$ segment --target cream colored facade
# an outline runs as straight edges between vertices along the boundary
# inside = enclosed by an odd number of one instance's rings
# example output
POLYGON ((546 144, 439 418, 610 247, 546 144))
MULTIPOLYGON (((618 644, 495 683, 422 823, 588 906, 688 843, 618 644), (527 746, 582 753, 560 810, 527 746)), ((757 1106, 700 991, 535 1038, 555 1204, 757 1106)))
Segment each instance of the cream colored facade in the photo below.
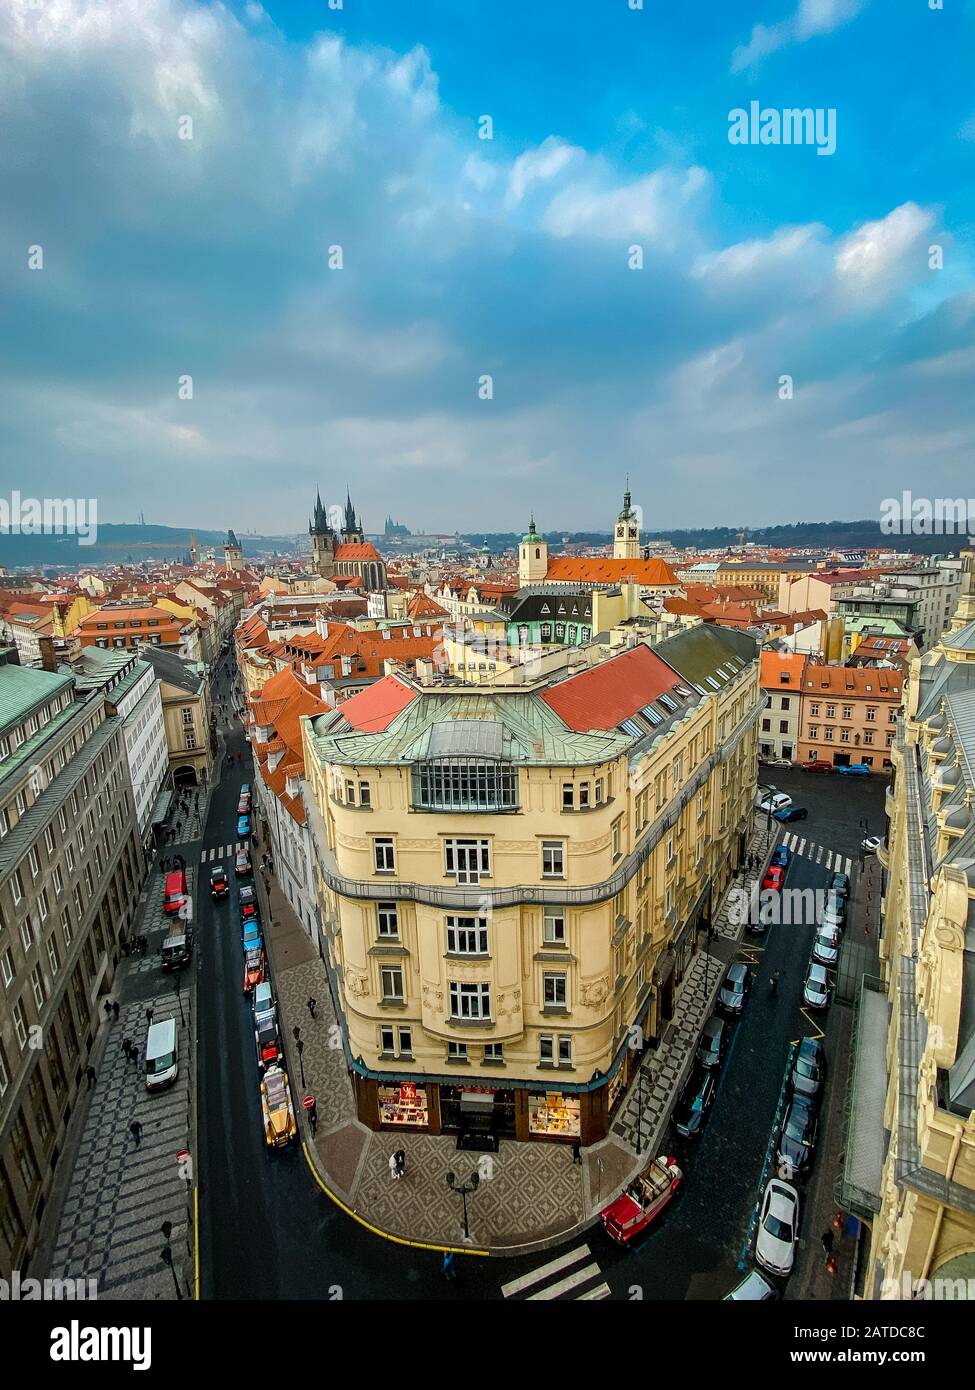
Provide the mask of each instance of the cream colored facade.
MULTIPOLYGON (((882 1174, 875 1197, 864 1179, 861 1215, 872 1217, 866 1298, 975 1298, 975 889, 972 763, 975 757, 975 599, 964 597, 953 629, 931 653, 912 662, 903 733, 894 749, 895 783, 888 795, 889 837, 880 859, 887 872, 881 957, 890 1012, 887 1036, 882 1174), (925 782, 931 786, 930 811, 926 805, 925 782)), ((869 1150, 856 1131, 865 1110, 863 1090, 854 1097, 852 1151, 856 1155, 869 1150)), ((858 1054, 858 1075, 870 1075, 866 1060, 858 1054)))
POLYGON ((560 687, 542 679, 529 689, 427 688, 401 674, 394 678, 409 706, 391 722, 390 737, 349 729, 341 714, 304 722, 306 794, 328 954, 338 987, 358 1088, 360 1119, 375 1126, 383 1121, 374 1090, 386 1080, 424 1087, 430 1132, 438 1132, 451 1085, 514 1091, 515 1137, 570 1137, 593 1143, 606 1133, 609 1114, 640 1052, 626 1046, 634 1024, 651 1040, 672 1015, 674 990, 698 945, 698 930, 738 862, 756 785, 757 718, 762 702, 754 642, 713 629, 699 629, 637 654, 632 649, 584 673, 608 693, 633 659, 649 670, 667 661, 688 697, 661 737, 602 728, 569 729, 540 697, 560 687), (526 727, 535 728, 534 753, 510 761, 517 786, 515 806, 494 812, 426 810, 417 801, 418 758, 387 755, 448 726, 452 731, 486 719, 503 726, 514 745, 526 727), (551 1134, 538 1128, 539 1097, 555 1092, 579 1106, 577 1129, 551 1134), (695 677, 680 674, 683 660, 719 663, 744 650, 716 692, 697 691, 695 677), (458 986, 483 987, 487 1018, 457 1017, 458 986), (474 869, 458 872, 459 840, 475 844, 474 869), (451 948, 461 930, 486 948, 471 955, 451 948), (399 1042, 405 1028, 409 1053, 399 1042))

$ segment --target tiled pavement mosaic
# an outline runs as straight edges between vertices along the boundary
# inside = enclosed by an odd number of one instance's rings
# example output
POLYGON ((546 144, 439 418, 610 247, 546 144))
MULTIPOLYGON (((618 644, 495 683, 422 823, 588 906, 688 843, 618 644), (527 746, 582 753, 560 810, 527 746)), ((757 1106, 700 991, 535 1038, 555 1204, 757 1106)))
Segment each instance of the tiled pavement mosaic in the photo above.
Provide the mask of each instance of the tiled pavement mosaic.
MULTIPOLYGON (((172 1274, 160 1257, 164 1241, 159 1229, 166 1219, 172 1223, 171 1245, 185 1294, 191 1275, 189 1228, 190 1185, 178 1172, 175 1154, 189 1144, 191 1059, 188 1027, 179 1029, 179 1077, 169 1090, 151 1095, 145 1088, 141 1050, 146 1030, 144 999, 123 1007, 118 1021, 108 1025, 109 1034, 99 1067, 70 1185, 61 1215, 50 1270, 51 1278, 97 1278, 99 1298, 172 1299, 175 1295, 172 1274), (140 1043, 140 1061, 133 1063, 124 1056, 120 1043, 126 1035, 140 1043), (137 1118, 144 1128, 138 1148, 128 1126, 137 1118)), ((168 1003, 155 1009, 154 1022, 173 1017, 176 1010, 168 1003)), ((189 997, 184 997, 183 1007, 189 1024, 189 997)))
MULTIPOLYGON (((761 882, 778 839, 778 826, 769 833, 766 823, 766 816, 756 816, 754 829, 745 851, 746 860, 753 854, 758 855, 759 865, 757 871, 747 873, 744 879, 744 886, 749 895, 755 886, 761 882)), ((743 934, 743 921, 729 921, 730 898, 727 891, 713 921, 715 935, 729 941, 737 942, 743 934)), ((739 888, 743 885, 735 878, 732 882, 739 888)))

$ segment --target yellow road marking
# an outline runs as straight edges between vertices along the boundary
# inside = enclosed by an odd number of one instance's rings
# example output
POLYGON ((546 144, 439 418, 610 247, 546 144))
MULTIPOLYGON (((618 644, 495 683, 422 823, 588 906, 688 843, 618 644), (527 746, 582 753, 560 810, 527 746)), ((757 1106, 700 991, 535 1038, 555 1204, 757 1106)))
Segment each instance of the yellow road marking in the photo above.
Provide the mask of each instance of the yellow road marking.
POLYGON ((490 1250, 463 1246, 459 1247, 412 1240, 389 1233, 373 1225, 349 1207, 328 1188, 311 1160, 306 1143, 302 1139, 302 1150, 311 1173, 321 1189, 344 1213, 351 1217, 371 1233, 396 1244, 440 1253, 449 1252, 456 1254, 490 1257, 490 1250))
POLYGON ((194 1287, 194 1297, 196 1301, 200 1301, 200 1249, 199 1226, 199 1189, 194 1187, 194 1256, 195 1264, 194 1287))
POLYGON ((800 1011, 810 1024, 816 1031, 814 1037, 815 1040, 819 1040, 825 1037, 825 1032, 819 1026, 815 1019, 809 1014, 805 1008, 801 1008, 800 1011))

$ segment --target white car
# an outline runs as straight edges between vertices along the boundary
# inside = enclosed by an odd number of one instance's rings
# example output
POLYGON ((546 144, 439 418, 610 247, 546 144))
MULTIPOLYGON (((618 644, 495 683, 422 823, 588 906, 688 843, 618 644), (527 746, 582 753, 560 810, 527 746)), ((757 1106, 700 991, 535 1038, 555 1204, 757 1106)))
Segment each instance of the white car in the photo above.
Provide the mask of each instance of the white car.
POLYGON ((882 847, 884 842, 882 838, 877 836, 870 836, 864 838, 861 842, 861 849, 864 854, 875 854, 880 847, 882 847))
POLYGON ((756 1258, 759 1264, 771 1273, 787 1277, 793 1268, 799 1221, 799 1196, 794 1186, 774 1177, 767 1185, 763 1199, 756 1240, 756 1258))
POLYGON ((774 813, 792 805, 792 798, 785 793, 777 792, 770 796, 759 796, 756 801, 756 808, 763 813, 774 813))
POLYGON ((820 1010, 825 1009, 829 1003, 829 984, 826 966, 812 962, 808 969, 803 988, 803 1001, 808 1007, 820 1010))
POLYGON ((818 928, 813 947, 813 958, 815 962, 828 966, 835 966, 838 958, 840 938, 841 934, 838 927, 824 924, 818 928))

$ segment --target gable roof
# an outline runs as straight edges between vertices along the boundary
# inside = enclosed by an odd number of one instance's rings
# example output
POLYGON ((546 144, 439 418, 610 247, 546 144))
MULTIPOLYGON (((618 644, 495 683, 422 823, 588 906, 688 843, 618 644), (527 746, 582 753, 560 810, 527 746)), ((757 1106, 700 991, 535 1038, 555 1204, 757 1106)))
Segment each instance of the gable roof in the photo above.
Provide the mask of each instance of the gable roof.
POLYGON ((396 717, 417 697, 416 692, 406 686, 394 676, 390 675, 378 681, 367 689, 343 702, 341 706, 341 712, 347 722, 358 732, 384 732, 396 717))
POLYGON ((662 693, 669 691, 682 680, 678 673, 646 645, 641 644, 590 669, 556 684, 541 694, 541 699, 575 732, 614 729, 662 693))
POLYGON ((546 575, 546 582, 587 583, 591 584, 618 583, 627 580, 648 585, 678 585, 677 578, 667 563, 659 558, 618 559, 611 557, 555 557, 550 559, 546 575))

